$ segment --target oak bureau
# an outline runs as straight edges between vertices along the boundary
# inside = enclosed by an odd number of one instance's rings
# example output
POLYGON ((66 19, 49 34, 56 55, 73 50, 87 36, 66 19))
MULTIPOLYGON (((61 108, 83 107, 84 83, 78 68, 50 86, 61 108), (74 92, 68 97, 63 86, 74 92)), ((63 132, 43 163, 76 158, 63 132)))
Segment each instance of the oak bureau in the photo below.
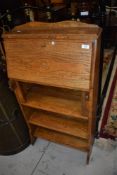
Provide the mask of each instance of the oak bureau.
POLYGON ((53 23, 32 22, 16 27, 10 32, 3 34, 3 39, 5 50, 7 67, 8 77, 12 83, 12 87, 14 91, 23 113, 29 129, 31 141, 35 138, 40 137, 48 140, 80 149, 87 152, 87 164, 89 161, 90 155, 94 141, 96 113, 98 89, 99 62, 100 60, 100 48, 101 30, 98 26, 74 21, 63 21, 65 22, 53 23))

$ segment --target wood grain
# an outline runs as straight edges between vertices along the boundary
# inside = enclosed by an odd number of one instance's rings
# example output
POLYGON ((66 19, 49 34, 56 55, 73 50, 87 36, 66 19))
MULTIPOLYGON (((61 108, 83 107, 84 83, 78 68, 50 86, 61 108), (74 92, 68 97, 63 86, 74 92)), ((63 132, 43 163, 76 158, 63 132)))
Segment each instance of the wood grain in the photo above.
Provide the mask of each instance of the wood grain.
POLYGON ((66 134, 61 133, 50 130, 40 127, 39 127, 35 130, 34 135, 36 137, 40 137, 44 139, 46 139, 53 142, 62 144, 75 148, 80 149, 84 151, 88 151, 88 145, 86 140, 80 139, 76 137, 72 136, 70 136, 66 134))
POLYGON ((53 36, 56 38, 63 38, 75 39, 83 41, 87 41, 95 39, 93 38, 97 39, 101 32, 101 28, 99 28, 99 26, 91 24, 83 23, 79 21, 63 21, 61 22, 50 23, 38 22, 31 22, 18 26, 17 26, 9 33, 10 32, 6 32, 3 36, 4 39, 12 38, 38 38, 38 39, 42 38, 46 38, 46 40, 49 36, 53 36))
MULTIPOLYGON (((66 92, 66 94, 64 90, 64 96, 63 93, 58 90, 57 92, 53 87, 51 91, 51 87, 45 87, 45 90, 43 86, 39 87, 38 85, 37 87, 33 87, 26 97, 26 101, 24 103, 22 100, 21 104, 25 106, 32 107, 38 109, 46 110, 47 111, 54 112, 60 114, 67 115, 75 118, 78 119, 88 120, 88 116, 85 116, 81 114, 81 110, 82 110, 81 106, 81 102, 79 96, 77 96, 77 100, 73 98, 69 97, 69 91, 66 92)), ((75 93, 78 94, 78 92, 75 93)))
POLYGON ((86 24, 85 23, 68 21, 57 23, 48 23, 32 22, 17 27, 9 33, 3 34, 7 65, 7 70, 9 78, 17 82, 14 89, 19 103, 28 125, 31 137, 41 137, 48 140, 66 145, 86 151, 88 153, 87 160, 89 162, 91 152, 94 139, 95 132, 96 110, 97 106, 98 84, 100 52, 101 30, 98 26, 86 24))
POLYGON ((31 115, 29 122, 34 125, 49 129, 63 133, 74 136, 85 139, 88 139, 88 127, 87 122, 80 121, 76 121, 66 118, 65 116, 53 114, 54 113, 49 113, 41 111, 37 112, 36 112, 31 115))
POLYGON ((92 47, 91 43, 84 43, 85 44, 89 45, 89 49, 82 49, 82 45, 83 43, 73 42, 75 41, 62 40, 58 40, 52 39, 48 40, 22 39, 18 40, 18 39, 11 40, 13 39, 6 41, 5 47, 6 51, 7 61, 8 74, 9 78, 30 81, 40 84, 44 84, 62 87, 88 90, 89 88, 90 79, 91 59, 92 47), (13 52, 13 51, 15 47, 15 52, 13 52))

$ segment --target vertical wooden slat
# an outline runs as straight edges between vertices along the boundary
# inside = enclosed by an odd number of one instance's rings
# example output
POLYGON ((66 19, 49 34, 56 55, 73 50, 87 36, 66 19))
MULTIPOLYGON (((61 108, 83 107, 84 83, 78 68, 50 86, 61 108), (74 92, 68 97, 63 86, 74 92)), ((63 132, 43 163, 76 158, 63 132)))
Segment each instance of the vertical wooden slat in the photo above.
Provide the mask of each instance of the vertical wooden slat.
POLYGON ((26 100, 25 94, 23 88, 22 89, 18 81, 14 82, 16 83, 16 89, 18 97, 19 98, 21 102, 25 102, 26 100))

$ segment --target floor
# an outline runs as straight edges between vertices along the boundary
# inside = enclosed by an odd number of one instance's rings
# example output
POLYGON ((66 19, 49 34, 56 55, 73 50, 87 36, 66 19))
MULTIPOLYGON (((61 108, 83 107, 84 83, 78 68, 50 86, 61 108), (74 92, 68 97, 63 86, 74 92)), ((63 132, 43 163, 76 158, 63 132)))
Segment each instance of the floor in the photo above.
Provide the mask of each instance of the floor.
POLYGON ((36 143, 32 146, 32 145, 28 146, 26 149, 19 153, 11 156, 0 156, 0 175, 117 175, 117 142, 109 140, 101 139, 96 140, 93 149, 91 157, 90 164, 88 165, 85 164, 86 160, 86 153, 57 144, 40 139, 37 139, 36 143))

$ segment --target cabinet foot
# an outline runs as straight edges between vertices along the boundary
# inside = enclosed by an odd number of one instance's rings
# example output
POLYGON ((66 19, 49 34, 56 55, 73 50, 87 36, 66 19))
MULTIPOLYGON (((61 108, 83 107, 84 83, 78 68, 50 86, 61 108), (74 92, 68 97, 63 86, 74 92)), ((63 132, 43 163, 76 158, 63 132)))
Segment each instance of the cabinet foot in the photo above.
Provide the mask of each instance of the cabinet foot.
POLYGON ((90 160, 91 152, 90 150, 87 154, 86 163, 88 165, 90 160))
POLYGON ((34 138, 31 138, 31 144, 34 145, 36 140, 36 137, 32 137, 34 138))

